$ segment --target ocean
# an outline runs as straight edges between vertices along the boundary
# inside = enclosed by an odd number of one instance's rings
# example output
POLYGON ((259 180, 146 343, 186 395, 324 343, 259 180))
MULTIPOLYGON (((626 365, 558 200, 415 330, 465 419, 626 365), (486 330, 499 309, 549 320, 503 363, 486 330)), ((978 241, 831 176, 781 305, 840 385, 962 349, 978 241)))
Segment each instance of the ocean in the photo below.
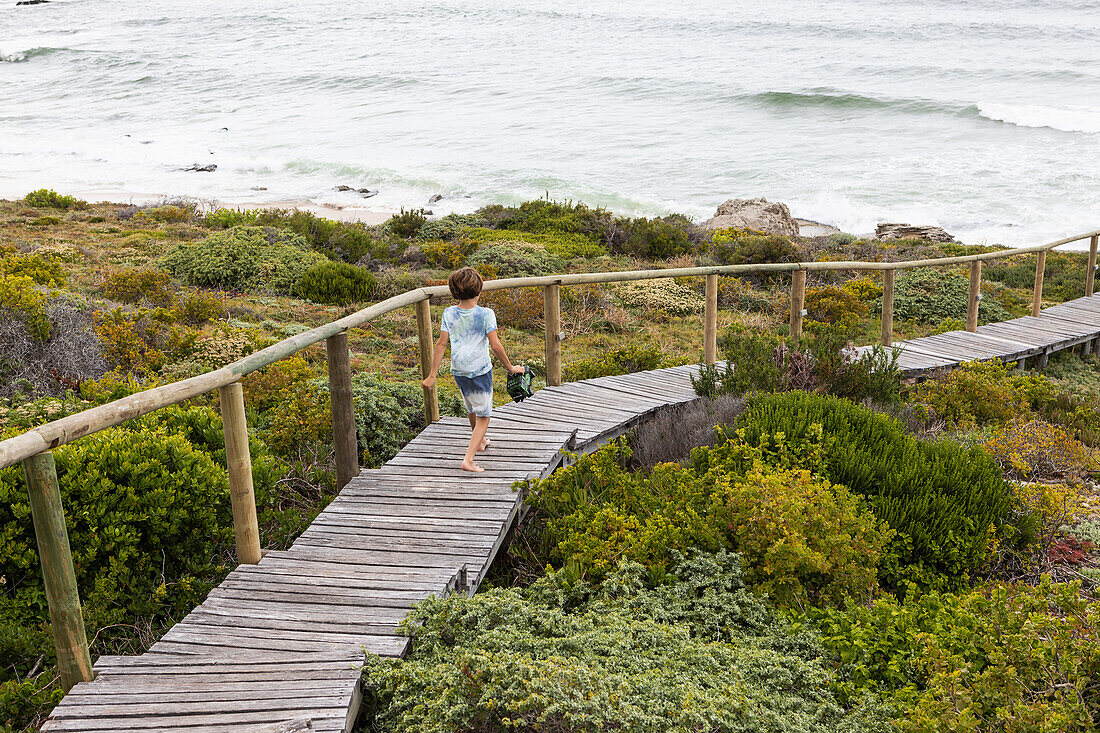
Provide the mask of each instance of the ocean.
POLYGON ((94 199, 132 200, 182 194, 229 204, 290 201, 391 211, 426 206, 437 214, 542 197, 579 201, 631 215, 689 214, 701 222, 726 198, 762 196, 787 203, 795 215, 864 234, 882 220, 939 225, 968 243, 1032 244, 1100 227, 1100 4, 1094 0, 893 0, 612 2, 471 0, 346 2, 57 0, 25 8, 0 0, 0 197, 14 198, 41 186, 94 199), (379 191, 373 198, 334 189, 340 185, 379 191), (195 165, 217 165, 214 172, 183 171, 195 165))

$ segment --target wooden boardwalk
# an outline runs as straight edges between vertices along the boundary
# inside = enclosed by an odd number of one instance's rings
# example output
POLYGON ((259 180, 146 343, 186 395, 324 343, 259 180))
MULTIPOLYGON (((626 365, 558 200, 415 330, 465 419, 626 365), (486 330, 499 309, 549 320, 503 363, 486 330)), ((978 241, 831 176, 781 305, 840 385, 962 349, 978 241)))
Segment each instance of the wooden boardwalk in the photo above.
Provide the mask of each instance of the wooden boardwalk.
MULTIPOLYGON (((1100 333, 1100 294, 1071 301, 1045 309, 1036 317, 1029 316, 977 327, 976 332, 956 331, 895 343, 892 348, 898 353, 898 364, 905 376, 920 377, 936 370, 956 367, 963 362, 975 360, 996 360, 1021 363, 1028 358, 1034 358, 1040 366, 1044 366, 1050 354, 1082 344, 1087 351, 1095 351, 1100 333)), ((861 353, 874 347, 860 347, 861 353)))
POLYGON ((364 471, 346 487, 287 551, 268 553, 258 565, 242 565, 146 653, 138 657, 102 657, 95 663, 96 680, 77 684, 52 713, 43 731, 89 731, 209 733, 305 730, 348 731, 359 705, 359 671, 366 651, 389 657, 403 656, 409 641, 395 630, 414 602, 452 591, 475 592, 523 507, 521 496, 511 487, 516 480, 546 476, 564 463, 567 452, 585 453, 620 435, 658 408, 696 399, 688 376, 697 368, 685 366, 629 375, 599 378, 545 389, 526 401, 496 408, 489 432, 493 446, 478 459, 486 473, 471 475, 458 468, 470 432, 466 419, 447 418, 428 427, 382 468, 364 471))

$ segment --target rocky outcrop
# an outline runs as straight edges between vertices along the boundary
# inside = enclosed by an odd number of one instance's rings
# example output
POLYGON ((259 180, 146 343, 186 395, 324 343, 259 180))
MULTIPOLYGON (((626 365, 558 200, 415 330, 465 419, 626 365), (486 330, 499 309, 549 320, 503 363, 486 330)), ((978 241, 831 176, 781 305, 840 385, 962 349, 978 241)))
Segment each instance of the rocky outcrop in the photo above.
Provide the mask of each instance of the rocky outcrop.
POLYGON ((215 172, 218 167, 216 164, 201 165, 196 163, 187 168, 181 168, 180 171, 193 172, 215 172))
POLYGON ((366 188, 356 188, 345 185, 338 185, 334 187, 337 192, 355 192, 360 194, 364 198, 369 198, 378 195, 379 191, 366 188))
POLYGON ((875 238, 881 240, 890 240, 915 238, 944 243, 951 243, 956 242, 955 238, 941 228, 932 226, 916 226, 899 223, 881 223, 876 226, 875 238))
POLYGON ((49 0, 21 0, 15 4, 18 6, 25 6, 32 5, 45 4, 49 2, 49 0))
POLYGON ((703 228, 712 230, 732 227, 753 229, 770 234, 794 237, 799 236, 799 227, 786 205, 780 202, 770 202, 763 198, 753 199, 730 199, 719 206, 714 217, 703 223, 703 228))

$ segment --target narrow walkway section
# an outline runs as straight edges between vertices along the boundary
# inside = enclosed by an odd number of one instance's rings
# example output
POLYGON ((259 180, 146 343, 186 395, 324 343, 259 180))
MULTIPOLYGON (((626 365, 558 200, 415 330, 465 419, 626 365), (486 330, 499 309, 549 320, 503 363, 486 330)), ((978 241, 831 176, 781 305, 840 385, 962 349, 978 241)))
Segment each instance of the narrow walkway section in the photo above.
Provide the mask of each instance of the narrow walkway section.
MULTIPOLYGON (((976 332, 956 331, 895 343, 892 348, 899 354, 898 365, 906 377, 920 377, 938 369, 953 368, 964 362, 976 360, 985 361, 996 359, 1005 362, 1018 362, 1034 356, 1043 367, 1050 354, 1084 344, 1087 351, 1095 351, 1100 337, 1100 294, 1089 297, 1085 297, 1045 309, 1036 317, 1029 316, 978 327, 976 332)), ((864 352, 874 347, 866 346, 857 351, 864 352)))
POLYGON ((478 459, 486 471, 472 476, 458 468, 470 434, 466 419, 447 418, 427 428, 381 469, 362 471, 286 551, 268 553, 258 565, 239 566, 194 610, 140 657, 101 657, 96 663, 97 680, 76 685, 57 707, 41 730, 200 733, 350 730, 359 706, 359 668, 365 651, 394 658, 405 654, 409 640, 395 631, 413 603, 435 594, 476 591, 523 508, 522 497, 512 488, 515 481, 548 475, 568 460, 567 453, 586 453, 621 435, 656 410, 696 399, 689 377, 698 367, 686 366, 628 375, 598 378, 542 390, 530 399, 496 408, 490 429, 491 448, 478 459))

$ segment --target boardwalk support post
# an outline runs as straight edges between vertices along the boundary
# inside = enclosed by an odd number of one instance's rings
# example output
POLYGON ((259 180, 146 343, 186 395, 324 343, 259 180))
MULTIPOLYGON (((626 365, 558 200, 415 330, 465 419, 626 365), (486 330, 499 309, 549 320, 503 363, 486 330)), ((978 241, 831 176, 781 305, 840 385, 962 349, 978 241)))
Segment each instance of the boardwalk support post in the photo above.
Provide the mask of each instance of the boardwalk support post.
POLYGON ((342 332, 326 339, 326 346, 337 483, 337 489, 341 489, 353 478, 359 474, 357 432, 355 423, 351 389, 350 359, 346 332, 342 332))
MULTIPOLYGON (((422 377, 427 378, 431 371, 434 353, 433 328, 430 310, 430 302, 427 298, 417 302, 415 306, 418 332, 420 360, 422 377)), ((433 384, 432 388, 423 388, 425 417, 428 424, 439 421, 440 417, 437 388, 433 384)))
POLYGON ((982 266, 982 261, 975 261, 971 263, 965 329, 969 332, 974 332, 977 330, 979 302, 981 298, 980 290, 982 266))
POLYGON ((259 535, 242 387, 239 381, 219 388, 230 492, 238 559, 240 564, 257 564, 261 558, 259 535))
POLYGON ((799 269, 792 272, 791 300, 790 313, 790 338, 796 342, 801 338, 806 281, 806 270, 799 269))
POLYGON ((707 274, 706 279, 705 313, 704 320, 704 362, 709 365, 715 364, 717 359, 717 314, 718 274, 707 274))
POLYGON ((545 355, 546 367, 546 386, 560 386, 562 382, 560 320, 560 285, 556 284, 544 286, 545 355))
POLYGON ((1035 317, 1039 316, 1041 309, 1041 303, 1043 291, 1043 285, 1047 255, 1047 251, 1038 251, 1034 283, 1031 315, 1035 317))
POLYGON ((1091 297, 1094 293, 1094 287, 1097 264, 1098 244, 1100 241, 1100 235, 1093 235, 1090 240, 1090 245, 1085 287, 1085 297, 1091 297))
POLYGON ((62 687, 66 693, 78 682, 91 681, 94 676, 76 583, 75 572, 53 454, 48 451, 23 460, 23 465, 44 581, 53 638, 57 655, 62 687))
POLYGON ((897 270, 891 269, 883 270, 883 287, 881 321, 881 342, 884 347, 892 345, 893 325, 894 295, 895 274, 897 270))

